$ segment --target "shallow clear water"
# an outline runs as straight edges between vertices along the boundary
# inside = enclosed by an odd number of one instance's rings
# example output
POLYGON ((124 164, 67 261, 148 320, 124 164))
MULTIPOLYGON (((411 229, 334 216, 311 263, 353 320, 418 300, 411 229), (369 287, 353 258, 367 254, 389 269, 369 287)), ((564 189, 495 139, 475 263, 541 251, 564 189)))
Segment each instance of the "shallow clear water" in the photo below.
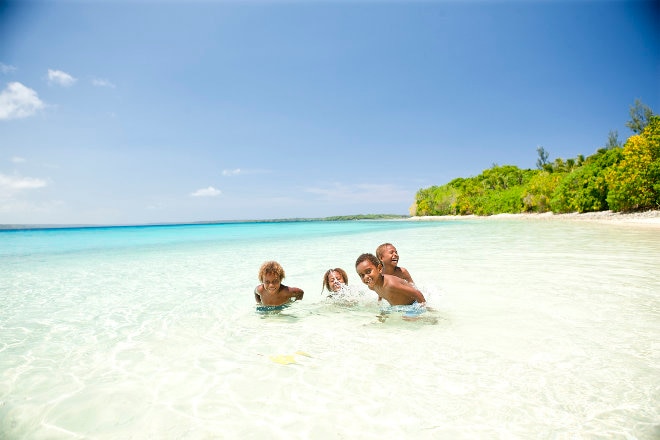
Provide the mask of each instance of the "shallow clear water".
POLYGON ((0 438, 21 439, 89 438, 94 439, 303 438, 554 439, 658 439, 660 430, 660 232, 651 228, 547 221, 461 220, 446 222, 301 222, 0 232, 0 438), (374 295, 361 286, 353 268, 356 256, 391 241, 433 309, 411 323, 395 312, 382 317, 374 295), (267 259, 278 259, 287 271, 285 283, 305 289, 305 299, 277 314, 257 314, 252 293, 260 264, 267 259), (324 270, 337 265, 347 270, 352 291, 360 293, 358 304, 328 302, 320 292, 324 270))

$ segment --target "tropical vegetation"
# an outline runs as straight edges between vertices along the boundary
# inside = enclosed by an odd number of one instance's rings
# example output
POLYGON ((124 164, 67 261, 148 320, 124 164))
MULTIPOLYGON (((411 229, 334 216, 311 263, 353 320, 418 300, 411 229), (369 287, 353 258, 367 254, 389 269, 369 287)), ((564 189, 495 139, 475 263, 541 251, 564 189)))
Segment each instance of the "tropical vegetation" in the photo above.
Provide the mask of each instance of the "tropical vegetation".
POLYGON ((552 212, 557 213, 577 212, 581 213, 608 210, 623 212, 642 210, 660 209, 660 116, 654 115, 649 107, 637 99, 630 109, 631 120, 625 124, 633 133, 623 145, 619 142, 617 131, 610 131, 606 145, 589 157, 580 156, 565 160, 559 157, 550 163, 548 152, 542 147, 537 148, 538 157, 536 169, 521 169, 513 165, 494 165, 477 176, 465 178, 457 178, 444 185, 420 189, 410 210, 410 215, 421 216, 448 215, 490 215, 504 213, 552 212))

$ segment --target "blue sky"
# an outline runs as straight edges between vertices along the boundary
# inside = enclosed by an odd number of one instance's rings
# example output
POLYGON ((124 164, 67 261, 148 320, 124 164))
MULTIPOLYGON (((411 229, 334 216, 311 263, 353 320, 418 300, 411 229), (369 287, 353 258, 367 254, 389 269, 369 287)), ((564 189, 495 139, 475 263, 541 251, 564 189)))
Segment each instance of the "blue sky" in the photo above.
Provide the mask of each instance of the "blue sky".
POLYGON ((345 1, 44 1, 0 2, 0 224, 114 224, 306 217, 377 213, 407 214, 418 189, 448 183, 452 178, 474 176, 495 164, 535 168, 538 145, 548 150, 551 160, 594 154, 614 129, 623 141, 631 134, 625 126, 633 100, 640 99, 657 113, 660 108, 660 33, 652 27, 659 15, 654 3, 637 1, 419 1, 415 2, 345 1))

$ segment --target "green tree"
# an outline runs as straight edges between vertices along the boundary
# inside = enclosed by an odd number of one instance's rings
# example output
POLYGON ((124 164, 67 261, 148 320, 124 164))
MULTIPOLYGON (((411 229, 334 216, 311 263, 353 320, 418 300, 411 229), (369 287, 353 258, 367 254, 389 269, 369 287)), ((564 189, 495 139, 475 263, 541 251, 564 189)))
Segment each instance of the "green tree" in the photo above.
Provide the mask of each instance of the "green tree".
POLYGON ((537 160, 536 165, 539 170, 543 170, 548 163, 549 163, 548 159, 549 155, 547 151, 541 146, 538 146, 536 152, 537 150, 538 156, 539 156, 537 160))
POLYGON ((621 143, 618 137, 618 132, 615 130, 611 130, 608 135, 608 139, 604 149, 608 149, 619 148, 621 147, 621 143))
POLYGON ((433 215, 431 209, 431 194, 434 187, 423 189, 418 190, 415 197, 415 201, 413 205, 410 209, 410 215, 424 216, 433 215))
POLYGON ((636 134, 641 134, 645 128, 648 124, 653 113, 651 109, 643 103, 640 99, 636 99, 634 103, 630 108, 629 113, 630 111, 631 120, 626 123, 626 126, 631 129, 632 132, 636 134))
POLYGON ((481 175, 477 177, 482 183, 485 189, 490 190, 505 190, 512 187, 521 185, 525 179, 525 171, 515 166, 510 165, 500 166, 495 165, 491 168, 483 171, 481 175))
POLYGON ((409 210, 412 215, 424 216, 433 215, 456 215, 456 202, 459 191, 450 184, 441 186, 433 186, 425 189, 421 189, 416 193, 415 202, 409 210))
POLYGON ((458 178, 451 181, 450 185, 458 190, 457 192, 456 207, 456 214, 461 215, 479 214, 480 210, 479 208, 480 204, 479 200, 483 197, 485 191, 483 186, 477 177, 472 177, 470 178, 458 178))
POLYGON ((653 114, 647 106, 637 100, 631 110, 631 121, 626 125, 637 133, 629 138, 622 149, 616 130, 609 132, 607 143, 593 155, 586 158, 582 155, 565 160, 559 157, 550 163, 547 151, 539 145, 538 149, 537 170, 524 170, 512 165, 501 166, 494 164, 477 176, 454 179, 446 185, 420 189, 411 208, 411 214, 422 215, 472 214, 485 215, 509 212, 545 212, 549 210, 557 212, 584 212, 611 209, 616 211, 660 208, 660 117, 653 114))
POLYGON ((453 210, 455 214, 463 214, 487 215, 506 212, 515 213, 524 211, 523 197, 524 187, 538 171, 534 170, 524 170, 512 165, 499 166, 494 164, 492 167, 483 171, 480 175, 465 179, 456 179, 449 184, 456 191, 451 194, 453 203, 453 210))
POLYGON ((607 201, 611 209, 617 211, 626 211, 644 209, 658 209, 660 205, 660 116, 652 115, 642 134, 631 136, 623 147, 623 159, 607 173, 606 177, 610 190, 607 197, 607 201))
POLYGON ((594 155, 589 157, 582 166, 574 169, 564 175, 553 194, 550 202, 553 212, 588 212, 599 211, 608 209, 608 204, 606 200, 608 193, 608 185, 605 177, 609 169, 622 159, 622 148, 616 148, 608 150, 602 148, 594 155))
POLYGON ((450 185, 443 185, 445 186, 436 187, 432 197, 434 215, 456 215, 456 204, 459 192, 458 190, 450 185))
POLYGON ((525 187, 522 195, 523 209, 527 212, 536 212, 541 213, 550 211, 550 200, 562 177, 561 173, 553 173, 544 170, 538 172, 533 176, 525 187))

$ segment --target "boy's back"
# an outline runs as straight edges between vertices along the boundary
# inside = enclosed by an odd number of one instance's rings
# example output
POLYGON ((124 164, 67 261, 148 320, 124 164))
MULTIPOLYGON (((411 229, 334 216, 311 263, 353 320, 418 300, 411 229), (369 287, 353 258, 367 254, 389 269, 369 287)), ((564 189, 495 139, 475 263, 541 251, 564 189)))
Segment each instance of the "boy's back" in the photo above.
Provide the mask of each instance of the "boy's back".
POLYGON ((383 274, 383 285, 375 290, 380 296, 388 301, 392 305, 409 305, 415 302, 422 304, 425 303, 425 299, 422 293, 412 285, 403 279, 399 277, 392 275, 383 274))

